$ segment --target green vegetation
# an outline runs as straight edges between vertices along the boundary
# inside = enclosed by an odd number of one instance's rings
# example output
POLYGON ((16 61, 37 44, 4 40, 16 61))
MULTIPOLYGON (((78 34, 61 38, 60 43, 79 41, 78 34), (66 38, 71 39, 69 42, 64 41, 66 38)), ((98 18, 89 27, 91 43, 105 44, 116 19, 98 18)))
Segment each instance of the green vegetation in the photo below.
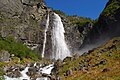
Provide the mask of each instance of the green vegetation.
POLYGON ((120 77, 120 37, 116 37, 118 38, 115 38, 109 41, 104 45, 103 45, 100 47, 90 52, 89 53, 88 55, 84 55, 79 57, 79 58, 66 61, 64 63, 60 68, 59 71, 59 75, 61 75, 63 80, 89 80, 87 79, 92 80, 118 80, 120 79, 119 75, 120 77), (67 70, 72 70, 72 75, 66 76, 63 75, 65 74, 67 70), (84 64, 84 68, 80 69, 82 64, 83 66, 84 64), (102 62, 100 61, 104 61, 104 63, 102 62))
POLYGON ((70 21, 71 25, 76 25, 78 27, 82 27, 86 26, 86 24, 90 23, 94 24, 97 20, 95 20, 95 21, 90 18, 84 17, 80 17, 76 15, 70 16, 59 10, 54 10, 54 12, 65 17, 66 17, 66 19, 70 21))
POLYGON ((119 1, 115 0, 112 0, 110 4, 103 10, 102 15, 103 15, 107 16, 112 14, 112 15, 116 14, 117 10, 120 8, 119 1))
POLYGON ((15 41, 13 37, 1 38, 0 36, 0 50, 6 50, 7 51, 11 54, 15 54, 15 56, 19 57, 21 59, 25 58, 29 58, 35 60, 36 60, 40 58, 40 55, 34 53, 28 48, 26 48, 28 47, 19 42, 15 41))
POLYGON ((81 17, 79 17, 75 15, 74 16, 70 16, 66 17, 68 18, 69 21, 70 19, 71 24, 74 24, 78 26, 79 27, 83 27, 87 24, 89 23, 93 23, 94 21, 89 18, 81 17))
POLYGON ((4 77, 0 77, 0 80, 5 80, 4 77))

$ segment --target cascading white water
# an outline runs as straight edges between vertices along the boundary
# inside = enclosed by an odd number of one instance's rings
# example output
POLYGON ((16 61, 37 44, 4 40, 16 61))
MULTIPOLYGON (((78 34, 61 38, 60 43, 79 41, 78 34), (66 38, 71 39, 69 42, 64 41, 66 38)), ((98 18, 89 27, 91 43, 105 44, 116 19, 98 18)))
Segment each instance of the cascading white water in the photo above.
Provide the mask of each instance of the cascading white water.
POLYGON ((54 13, 53 16, 53 21, 52 28, 53 26, 52 33, 52 38, 51 36, 52 40, 52 54, 51 58, 53 59, 57 59, 55 60, 59 59, 63 60, 65 57, 70 56, 70 52, 66 44, 64 36, 65 31, 63 25, 62 21, 61 20, 61 19, 58 14, 54 13))
POLYGON ((45 49, 46 41, 46 34, 48 29, 49 23, 49 15, 48 13, 47 17, 45 29, 44 34, 44 38, 43 47, 42 54, 42 58, 44 58, 45 49))
POLYGON ((22 76, 18 78, 11 78, 7 76, 4 76, 5 80, 21 80, 25 79, 26 80, 30 80, 30 77, 26 74, 28 71, 29 67, 27 67, 22 71, 20 72, 22 76))
MULTIPOLYGON (((31 67, 27 67, 22 71, 20 72, 22 76, 17 78, 11 78, 5 75, 4 76, 5 80, 31 80, 30 77, 31 76, 26 75, 28 74, 26 73, 30 71, 28 69, 31 67)), ((54 67, 54 64, 55 63, 51 64, 42 68, 40 68, 38 72, 36 73, 47 74, 45 75, 50 75, 51 72, 54 67)), ((48 77, 39 77, 35 80, 49 80, 48 77)), ((36 62, 34 65, 34 68, 36 68, 36 62)), ((42 64, 39 66, 37 67, 41 67, 42 64)))

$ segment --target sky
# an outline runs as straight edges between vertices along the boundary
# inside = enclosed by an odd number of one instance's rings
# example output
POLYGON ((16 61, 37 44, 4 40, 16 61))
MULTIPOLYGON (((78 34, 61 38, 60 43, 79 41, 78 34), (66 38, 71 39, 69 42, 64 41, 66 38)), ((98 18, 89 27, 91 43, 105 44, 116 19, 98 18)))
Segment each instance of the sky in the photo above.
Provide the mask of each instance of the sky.
POLYGON ((76 15, 84 17, 88 17, 92 19, 97 19, 98 18, 100 14, 103 10, 105 6, 108 1, 109 0, 45 0, 46 3, 48 7, 50 7, 56 10, 58 10, 62 11, 67 14, 70 15, 76 15))

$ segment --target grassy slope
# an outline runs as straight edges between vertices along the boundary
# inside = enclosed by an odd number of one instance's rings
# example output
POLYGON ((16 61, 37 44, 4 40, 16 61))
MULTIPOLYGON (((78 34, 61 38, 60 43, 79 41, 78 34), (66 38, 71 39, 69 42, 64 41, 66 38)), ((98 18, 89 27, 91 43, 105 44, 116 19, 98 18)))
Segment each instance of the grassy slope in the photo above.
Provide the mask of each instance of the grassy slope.
MULTIPOLYGON (((9 62, 0 62, 0 76, 3 75, 4 75, 4 73, 2 69, 4 66, 12 66, 18 64, 30 63, 31 62, 38 61, 40 59, 40 55, 36 54, 28 48, 26 47, 28 46, 26 46, 21 43, 17 41, 15 41, 13 37, 9 37, 5 38, 0 37, 0 53, 6 51, 7 51, 11 54, 14 54, 15 56, 10 58, 13 60, 9 62)), ((1 58, 1 54, 0 56, 1 58)))
POLYGON ((96 49, 88 55, 86 56, 80 56, 78 59, 70 61, 65 62, 65 64, 60 68, 59 73, 62 76, 63 80, 119 80, 120 78, 120 37, 116 38, 115 38, 109 41, 109 42, 102 46, 96 49), (66 71, 67 70, 72 69, 75 68, 78 70, 73 70, 73 74, 69 76, 64 76, 64 75, 66 71), (78 69, 81 64, 88 65, 87 68, 89 70, 83 70, 85 69, 80 70, 78 69), (99 64, 101 60, 105 60, 107 62, 104 64, 99 64), (87 62, 83 60, 88 59, 89 61, 87 62), (107 69, 107 71, 105 72, 102 71, 105 69, 107 69))

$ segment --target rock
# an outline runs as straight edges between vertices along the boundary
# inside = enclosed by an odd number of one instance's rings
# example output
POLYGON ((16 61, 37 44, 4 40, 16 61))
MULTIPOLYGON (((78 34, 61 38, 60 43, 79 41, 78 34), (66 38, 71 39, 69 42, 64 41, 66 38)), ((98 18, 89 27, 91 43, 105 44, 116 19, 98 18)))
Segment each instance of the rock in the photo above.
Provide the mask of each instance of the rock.
POLYGON ((87 58, 86 59, 85 57, 84 62, 88 62, 92 59, 87 58))
POLYGON ((20 71, 23 71, 24 70, 26 66, 22 65, 20 65, 19 68, 20 71))
POLYGON ((29 4, 30 2, 30 0, 21 0, 23 4, 29 4))
POLYGON ((7 17, 11 17, 15 15, 17 16, 21 14, 23 10, 23 6, 20 0, 3 0, 5 1, 1 0, 0 1, 0 11, 2 11, 7 17))
POLYGON ((72 75, 72 73, 73 75, 72 70, 67 70, 66 72, 66 76, 72 75))
POLYGON ((58 75, 57 80, 61 80, 63 79, 59 76, 58 75))
POLYGON ((86 56, 90 54, 91 53, 85 52, 80 56, 86 56))
POLYGON ((35 74, 40 70, 34 67, 30 67, 28 70, 27 74, 30 76, 35 74))
POLYGON ((78 54, 74 54, 73 56, 73 60, 75 60, 79 58, 79 55, 78 54))
POLYGON ((42 74, 38 74, 36 73, 30 76, 32 79, 32 80, 36 80, 38 78, 42 77, 42 74))
POLYGON ((48 77, 48 74, 43 73, 42 76, 43 77, 48 77))
POLYGON ((111 70, 107 68, 105 68, 105 70, 104 68, 102 72, 107 72, 111 70))
POLYGON ((73 57, 67 57, 62 61, 65 62, 72 61, 73 59, 73 57))
POLYGON ((34 65, 34 63, 30 63, 30 67, 33 67, 34 65))
POLYGON ((103 64, 103 65, 107 64, 107 61, 105 60, 101 60, 99 64, 103 64))
POLYGON ((0 54, 0 62, 9 61, 10 59, 10 54, 6 51, 1 51, 0 54))
POLYGON ((56 78, 53 74, 52 76, 49 76, 50 80, 56 80, 56 78))
POLYGON ((79 69, 75 67, 71 69, 74 71, 77 71, 79 69))
POLYGON ((22 79, 25 80, 29 80, 27 79, 22 79))
POLYGON ((7 72, 6 74, 8 77, 15 78, 21 77, 21 74, 19 70, 18 69, 16 70, 11 72, 7 72))

